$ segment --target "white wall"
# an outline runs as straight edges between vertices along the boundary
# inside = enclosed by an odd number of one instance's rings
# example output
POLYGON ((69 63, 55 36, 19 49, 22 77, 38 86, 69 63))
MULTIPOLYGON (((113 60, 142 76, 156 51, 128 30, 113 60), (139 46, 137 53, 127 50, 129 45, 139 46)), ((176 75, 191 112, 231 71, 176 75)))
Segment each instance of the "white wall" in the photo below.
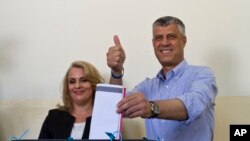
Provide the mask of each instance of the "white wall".
POLYGON ((179 17, 186 25, 188 42, 186 46, 186 58, 190 64, 210 66, 215 72, 219 89, 219 95, 230 96, 250 96, 250 90, 248 85, 250 84, 250 66, 249 61, 250 44, 249 40, 250 22, 249 8, 250 2, 246 0, 219 0, 201 1, 193 0, 185 1, 177 0, 173 1, 163 0, 126 0, 121 1, 115 0, 25 0, 0 0, 0 100, 27 99, 60 99, 60 85, 64 74, 70 63, 75 60, 85 60, 94 64, 103 74, 108 82, 110 71, 106 64, 106 53, 109 47, 113 45, 113 34, 119 34, 123 46, 127 54, 127 59, 125 63, 125 73, 124 80, 128 90, 141 81, 147 76, 152 77, 158 72, 160 66, 154 55, 151 43, 151 25, 153 21, 162 16, 169 15, 179 17))
POLYGON ((127 55, 127 59, 125 63, 125 83, 129 89, 147 76, 153 77, 160 68, 160 66, 154 55, 151 43, 151 25, 154 20, 160 16, 169 15, 176 16, 183 20, 186 25, 187 31, 188 42, 186 46, 186 59, 192 64, 210 66, 216 72, 220 95, 250 95, 250 89, 247 88, 250 81, 250 75, 247 75, 250 70, 250 66, 248 62, 247 63, 250 43, 248 42, 250 27, 250 16, 247 7, 250 3, 246 0, 233 1, 223 0, 201 1, 173 1, 159 0, 155 1, 131 0, 124 1, 108 0, 103 1, 93 0, 78 0, 73 1, 61 0, 0 0, 0 7, 0 99, 26 98, 56 98, 60 96, 59 88, 63 76, 71 61, 81 59, 93 63, 108 79, 110 71, 106 64, 106 53, 109 47, 113 45, 113 35, 118 33, 127 55))

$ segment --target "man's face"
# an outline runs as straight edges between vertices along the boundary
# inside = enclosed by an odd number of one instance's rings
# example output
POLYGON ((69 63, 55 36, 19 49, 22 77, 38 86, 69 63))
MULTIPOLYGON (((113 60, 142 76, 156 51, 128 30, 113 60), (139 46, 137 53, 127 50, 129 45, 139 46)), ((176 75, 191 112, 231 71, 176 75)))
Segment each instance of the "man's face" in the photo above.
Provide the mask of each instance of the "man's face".
POLYGON ((154 27, 153 32, 153 38, 152 40, 155 53, 156 56, 159 61, 163 67, 165 66, 174 67, 180 63, 184 58, 184 49, 186 42, 186 37, 181 34, 177 25, 175 24, 171 24, 167 26, 158 26, 154 27))

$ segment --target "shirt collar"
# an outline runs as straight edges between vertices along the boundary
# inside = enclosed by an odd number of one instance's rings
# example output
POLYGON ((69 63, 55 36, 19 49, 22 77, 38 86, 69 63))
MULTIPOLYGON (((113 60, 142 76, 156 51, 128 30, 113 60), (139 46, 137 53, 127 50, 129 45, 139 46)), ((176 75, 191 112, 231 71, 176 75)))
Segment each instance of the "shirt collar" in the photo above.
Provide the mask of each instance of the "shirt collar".
MULTIPOLYGON (((175 77, 177 80, 182 75, 185 69, 188 65, 187 61, 184 59, 182 62, 177 65, 174 69, 169 72, 167 72, 169 73, 165 75, 171 74, 170 76, 172 77, 170 78, 175 77)), ((163 72, 162 68, 157 74, 157 78, 162 79, 160 80, 165 80, 163 75, 164 75, 163 72)), ((168 77, 166 76, 165 76, 166 79, 168 77)))

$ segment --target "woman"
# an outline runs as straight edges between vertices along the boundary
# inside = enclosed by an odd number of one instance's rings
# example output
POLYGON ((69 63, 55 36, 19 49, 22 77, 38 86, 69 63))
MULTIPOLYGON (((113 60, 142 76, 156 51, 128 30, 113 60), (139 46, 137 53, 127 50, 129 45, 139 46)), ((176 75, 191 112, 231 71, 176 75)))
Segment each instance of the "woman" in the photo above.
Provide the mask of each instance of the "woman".
POLYGON ((95 67, 89 63, 84 61, 76 61, 71 64, 65 76, 63 82, 63 95, 62 97, 63 101, 63 105, 58 105, 58 108, 50 110, 43 124, 40 132, 39 139, 66 139, 70 137, 74 139, 88 139, 92 112, 94 100, 96 84, 105 82, 103 78, 95 67))

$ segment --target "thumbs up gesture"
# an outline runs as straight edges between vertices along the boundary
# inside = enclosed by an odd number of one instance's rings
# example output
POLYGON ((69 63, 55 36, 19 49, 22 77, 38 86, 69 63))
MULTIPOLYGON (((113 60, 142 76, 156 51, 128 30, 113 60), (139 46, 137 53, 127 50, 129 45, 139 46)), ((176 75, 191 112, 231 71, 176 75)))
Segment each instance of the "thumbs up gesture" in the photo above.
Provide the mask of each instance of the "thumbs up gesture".
POLYGON ((122 47, 118 36, 116 35, 115 34, 113 41, 114 39, 114 46, 110 47, 106 55, 107 55, 107 63, 110 68, 116 73, 121 73, 123 68, 123 64, 125 60, 126 56, 124 51, 122 47))

